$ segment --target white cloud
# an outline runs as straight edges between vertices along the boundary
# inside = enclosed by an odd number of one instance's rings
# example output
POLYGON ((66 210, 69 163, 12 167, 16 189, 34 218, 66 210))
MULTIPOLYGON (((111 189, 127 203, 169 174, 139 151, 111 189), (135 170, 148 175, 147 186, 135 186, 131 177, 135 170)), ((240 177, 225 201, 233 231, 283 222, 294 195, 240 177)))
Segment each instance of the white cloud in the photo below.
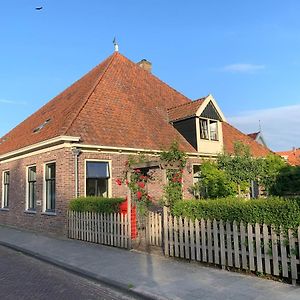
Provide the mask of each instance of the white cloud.
POLYGON ((5 104, 20 105, 25 105, 26 103, 27 102, 17 101, 10 100, 4 99, 0 99, 0 103, 5 104))
POLYGON ((276 151, 292 149, 292 147, 300 147, 300 105, 294 105, 290 106, 286 106, 260 110, 243 112, 238 116, 229 117, 228 121, 243 132, 248 133, 254 132, 259 130, 259 120, 261 121, 262 127, 262 133, 268 145, 272 150, 276 151))
POLYGON ((253 72, 265 69, 265 65, 260 65, 243 63, 239 63, 237 64, 233 64, 227 65, 220 69, 223 70, 221 71, 236 73, 253 73, 253 72))

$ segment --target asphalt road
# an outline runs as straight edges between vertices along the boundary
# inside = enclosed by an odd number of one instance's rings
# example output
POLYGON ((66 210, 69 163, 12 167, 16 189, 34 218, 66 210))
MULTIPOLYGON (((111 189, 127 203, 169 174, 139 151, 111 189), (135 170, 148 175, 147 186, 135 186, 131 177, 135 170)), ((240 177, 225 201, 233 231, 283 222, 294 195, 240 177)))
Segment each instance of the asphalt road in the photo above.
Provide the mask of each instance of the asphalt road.
POLYGON ((7 248, 0 246, 0 299, 14 299, 12 300, 25 299, 35 300, 44 299, 54 300, 67 299, 108 299, 122 299, 126 300, 135 298, 124 295, 120 292, 103 285, 98 284, 76 275, 63 270, 57 267, 38 260, 7 248))

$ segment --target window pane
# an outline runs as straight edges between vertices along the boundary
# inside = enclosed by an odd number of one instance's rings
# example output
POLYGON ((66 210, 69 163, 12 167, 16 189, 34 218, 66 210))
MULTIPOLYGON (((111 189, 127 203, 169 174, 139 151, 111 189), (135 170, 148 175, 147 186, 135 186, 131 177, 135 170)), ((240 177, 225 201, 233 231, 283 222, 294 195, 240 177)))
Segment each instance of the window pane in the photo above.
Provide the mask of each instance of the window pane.
POLYGON ((89 196, 95 196, 108 197, 108 179, 100 178, 102 179, 95 179, 87 178, 86 185, 86 195, 89 196))
POLYGON ((9 177, 9 171, 5 171, 7 172, 4 172, 4 184, 9 184, 9 179, 10 175, 9 177))
POLYGON ((106 162, 87 162, 87 168, 86 173, 87 178, 109 178, 109 170, 108 163, 106 162))
POLYGON ((55 179, 55 173, 56 169, 55 167, 55 163, 49 163, 51 164, 47 164, 46 167, 46 179, 55 179))
POLYGON ((29 167, 28 170, 28 181, 36 181, 36 168, 34 165, 33 167, 29 167))
POLYGON ((218 140, 218 128, 217 124, 218 125, 217 121, 210 121, 210 139, 213 140, 218 140))
POLYGON ((207 139, 209 138, 208 133, 208 124, 207 120, 201 119, 200 120, 200 138, 203 139, 207 139))

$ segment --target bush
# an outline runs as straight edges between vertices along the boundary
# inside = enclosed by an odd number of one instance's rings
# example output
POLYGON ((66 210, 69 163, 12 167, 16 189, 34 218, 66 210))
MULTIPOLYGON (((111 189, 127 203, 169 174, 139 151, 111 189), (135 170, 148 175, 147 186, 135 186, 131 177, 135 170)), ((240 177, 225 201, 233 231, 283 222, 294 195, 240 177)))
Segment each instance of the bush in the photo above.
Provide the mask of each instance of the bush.
POLYGON ((194 200, 182 201, 175 203, 172 211, 173 215, 186 217, 192 219, 214 219, 232 222, 234 221, 254 224, 255 223, 271 225, 275 225, 278 229, 280 225, 285 229, 290 228, 295 228, 300 225, 300 199, 287 199, 272 197, 265 199, 260 199, 250 200, 234 198, 229 198, 210 200, 194 200))
POLYGON ((124 202, 124 198, 114 198, 94 197, 91 196, 87 197, 82 197, 76 198, 70 201, 69 205, 69 209, 73 211, 82 212, 87 212, 108 213, 114 213, 119 211, 119 207, 120 203, 124 202))

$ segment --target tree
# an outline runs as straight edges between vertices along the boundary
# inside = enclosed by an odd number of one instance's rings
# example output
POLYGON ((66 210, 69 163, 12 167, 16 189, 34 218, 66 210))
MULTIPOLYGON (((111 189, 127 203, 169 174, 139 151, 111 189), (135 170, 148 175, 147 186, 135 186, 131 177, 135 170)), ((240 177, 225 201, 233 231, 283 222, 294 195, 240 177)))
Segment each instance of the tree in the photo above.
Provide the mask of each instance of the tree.
POLYGON ((263 161, 263 171, 261 174, 260 178, 260 182, 265 188, 268 194, 274 194, 275 190, 275 185, 277 181, 278 177, 283 170, 283 169, 287 168, 287 163, 285 162, 283 158, 278 155, 273 154, 269 154, 263 161))
POLYGON ((217 163, 212 161, 207 161, 202 163, 200 171, 200 177, 198 182, 194 185, 192 189, 194 193, 204 198, 217 198, 231 196, 237 194, 236 185, 232 182, 231 182, 229 177, 225 171, 218 169, 217 163))

